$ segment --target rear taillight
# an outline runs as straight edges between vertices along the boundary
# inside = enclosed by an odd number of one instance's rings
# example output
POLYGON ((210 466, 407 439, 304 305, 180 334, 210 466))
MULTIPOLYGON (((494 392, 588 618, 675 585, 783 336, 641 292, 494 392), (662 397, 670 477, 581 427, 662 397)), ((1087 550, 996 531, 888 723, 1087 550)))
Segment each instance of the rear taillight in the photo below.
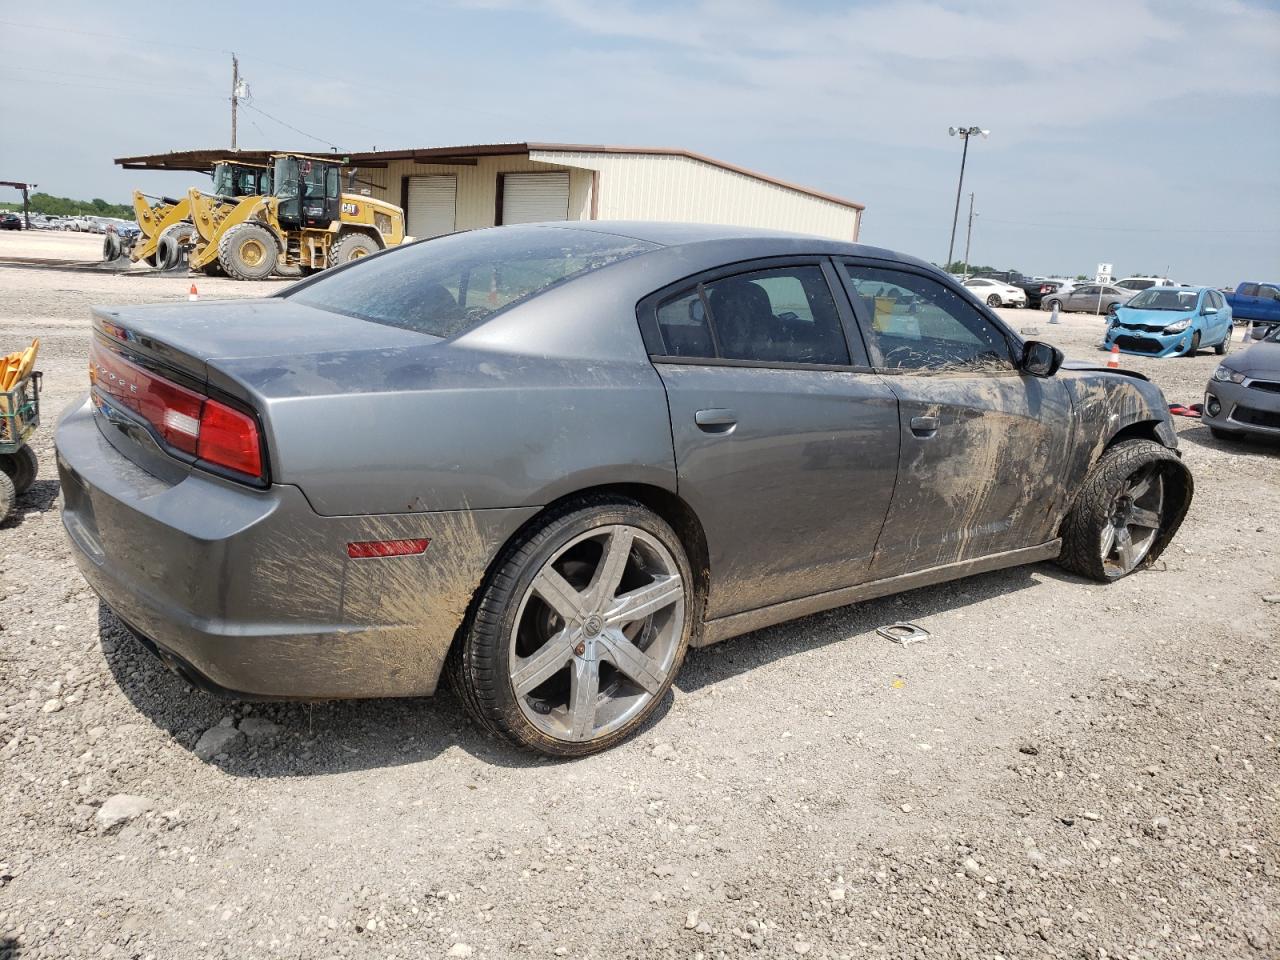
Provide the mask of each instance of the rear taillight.
POLYGON ((166 445, 199 461, 256 481, 264 480, 260 436, 255 419, 251 416, 145 369, 94 342, 90 356, 90 380, 100 398, 125 408, 140 416, 166 445))

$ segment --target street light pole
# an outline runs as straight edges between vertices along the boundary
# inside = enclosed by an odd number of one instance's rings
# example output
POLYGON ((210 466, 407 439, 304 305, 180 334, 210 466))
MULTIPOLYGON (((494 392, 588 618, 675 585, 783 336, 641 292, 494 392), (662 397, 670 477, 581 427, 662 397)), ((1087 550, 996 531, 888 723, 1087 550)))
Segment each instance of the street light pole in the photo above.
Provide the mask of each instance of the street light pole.
POLYGON ((964 260, 964 279, 968 279, 969 273, 971 268, 970 257, 970 250, 973 220, 975 215, 974 210, 974 193, 970 192, 970 201, 964 260))
POLYGON ((955 237, 958 221, 958 215, 963 185, 964 172, 967 158, 967 148, 970 137, 974 135, 981 135, 984 139, 988 136, 990 131, 976 126, 966 127, 949 127, 949 135, 961 137, 964 142, 953 220, 949 248, 944 270, 949 268, 953 259, 955 237))

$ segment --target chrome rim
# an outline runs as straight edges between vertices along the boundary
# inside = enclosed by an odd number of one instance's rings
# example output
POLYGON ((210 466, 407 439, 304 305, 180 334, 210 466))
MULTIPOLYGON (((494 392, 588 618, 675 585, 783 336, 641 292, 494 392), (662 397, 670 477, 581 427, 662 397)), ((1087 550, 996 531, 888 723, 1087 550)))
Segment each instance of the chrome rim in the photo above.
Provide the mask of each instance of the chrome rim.
POLYGON ((1113 502, 1111 511, 1100 537, 1100 552, 1105 572, 1111 577, 1123 576, 1137 567, 1148 553, 1159 531, 1163 502, 1163 481, 1157 465, 1149 464, 1129 477, 1113 502))
POLYGON ((562 741, 588 741, 610 734, 642 712, 663 689, 673 667, 685 625, 685 587, 672 552, 649 533, 630 525, 609 525, 583 533, 561 548, 539 570, 521 600, 510 639, 510 681, 524 717, 544 734, 562 741))

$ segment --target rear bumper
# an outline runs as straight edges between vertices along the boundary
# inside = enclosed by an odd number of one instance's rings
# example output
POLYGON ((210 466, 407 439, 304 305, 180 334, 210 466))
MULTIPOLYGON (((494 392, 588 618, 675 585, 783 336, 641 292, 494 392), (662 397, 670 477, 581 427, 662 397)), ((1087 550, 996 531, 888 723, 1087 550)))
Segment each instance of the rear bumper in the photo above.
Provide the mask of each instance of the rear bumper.
POLYGON ((1202 422, 1220 429, 1280 438, 1280 394, 1254 388, 1241 384, 1211 380, 1206 389, 1202 414, 1202 422))
POLYGON ((434 692, 446 654, 491 557, 535 508, 339 517, 317 516, 297 486, 277 485, 259 491, 195 471, 175 484, 155 478, 118 452, 104 436, 88 401, 65 413, 56 433, 57 460, 64 500, 63 519, 79 569, 90 585, 124 621, 170 656, 165 659, 202 686, 252 697, 300 699, 422 695, 434 692), (345 554, 348 542, 423 536, 432 540, 425 555, 354 561, 345 554))

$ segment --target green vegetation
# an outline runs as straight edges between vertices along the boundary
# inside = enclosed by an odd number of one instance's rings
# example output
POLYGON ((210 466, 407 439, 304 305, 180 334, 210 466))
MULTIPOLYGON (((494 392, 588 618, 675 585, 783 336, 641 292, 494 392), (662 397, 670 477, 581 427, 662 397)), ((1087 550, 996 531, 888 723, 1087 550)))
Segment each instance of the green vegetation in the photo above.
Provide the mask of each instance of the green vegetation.
MULTIPOLYGON (((45 193, 37 192, 30 195, 29 209, 31 213, 58 216, 69 216, 84 215, 110 217, 132 220, 134 216, 132 204, 112 204, 98 197, 88 201, 55 196, 45 193)), ((16 202, 0 202, 0 210, 22 212, 22 205, 20 200, 16 202)))

